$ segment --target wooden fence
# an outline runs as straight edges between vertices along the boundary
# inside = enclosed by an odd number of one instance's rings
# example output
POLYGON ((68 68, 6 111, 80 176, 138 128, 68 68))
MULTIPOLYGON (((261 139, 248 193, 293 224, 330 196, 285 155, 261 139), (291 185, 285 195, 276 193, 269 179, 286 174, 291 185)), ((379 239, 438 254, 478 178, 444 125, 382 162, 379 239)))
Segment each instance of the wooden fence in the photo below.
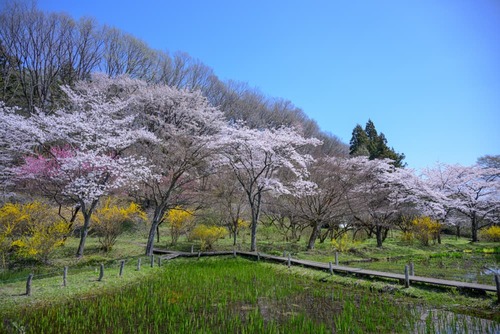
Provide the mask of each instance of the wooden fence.
MULTIPOLYGON (((452 287, 462 289, 486 292, 496 292, 498 301, 500 302, 500 276, 495 274, 495 280, 496 286, 474 283, 432 278, 419 276, 414 275, 414 269, 413 264, 406 265, 403 274, 385 272, 339 265, 337 252, 335 255, 335 263, 331 262, 327 263, 296 259, 293 259, 289 252, 288 255, 284 252, 283 256, 277 256, 257 252, 231 251, 207 252, 181 252, 155 249, 154 254, 160 255, 149 257, 151 267, 154 267, 156 260, 158 266, 162 266, 162 261, 169 260, 178 257, 193 257, 231 255, 255 259, 259 261, 264 260, 285 264, 289 267, 293 265, 297 265, 309 268, 330 272, 330 274, 337 273, 352 275, 359 277, 364 277, 390 279, 396 280, 408 287, 413 283, 452 287)), ((26 295, 30 296, 32 292, 32 285, 34 274, 29 274, 26 284, 26 295)), ((68 285, 67 280, 68 268, 64 267, 62 282, 63 286, 68 285)), ((98 281, 102 280, 105 273, 105 269, 103 263, 100 266, 98 281)), ((119 276, 123 276, 123 271, 125 260, 120 260, 119 276)), ((141 258, 137 258, 137 270, 141 270, 141 258)))
POLYGON ((452 287, 460 289, 488 292, 496 292, 499 303, 500 301, 500 275, 495 275, 496 286, 467 282, 449 280, 418 276, 413 275, 414 271, 413 264, 406 265, 404 274, 393 273, 343 266, 338 265, 338 254, 335 255, 335 264, 331 262, 327 263, 295 259, 291 258, 290 254, 281 256, 277 256, 256 252, 233 251, 217 252, 203 252, 194 253, 159 250, 154 250, 155 254, 174 255, 184 257, 203 256, 236 255, 259 260, 265 260, 273 262, 284 263, 288 266, 296 265, 319 270, 328 271, 332 274, 335 273, 349 274, 360 277, 365 277, 391 279, 397 280, 407 287, 414 283, 452 287))

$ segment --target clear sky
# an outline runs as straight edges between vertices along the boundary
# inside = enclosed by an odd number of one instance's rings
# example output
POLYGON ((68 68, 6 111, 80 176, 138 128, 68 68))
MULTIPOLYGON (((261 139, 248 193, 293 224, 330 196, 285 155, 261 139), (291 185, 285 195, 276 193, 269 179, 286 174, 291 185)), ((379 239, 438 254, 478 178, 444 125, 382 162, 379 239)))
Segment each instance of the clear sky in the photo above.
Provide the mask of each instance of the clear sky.
POLYGON ((213 69, 220 79, 241 81, 258 88, 267 96, 288 99, 318 123, 322 130, 332 133, 348 144, 355 124, 364 125, 370 117, 379 131, 383 132, 396 151, 405 153, 409 167, 418 168, 433 165, 436 161, 472 165, 480 155, 500 153, 500 0, 367 0, 363 1, 331 0, 105 0, 38 0, 38 8, 49 11, 65 12, 76 18, 87 16, 94 17, 99 23, 114 26, 143 40, 153 48, 171 52, 184 51, 213 69))

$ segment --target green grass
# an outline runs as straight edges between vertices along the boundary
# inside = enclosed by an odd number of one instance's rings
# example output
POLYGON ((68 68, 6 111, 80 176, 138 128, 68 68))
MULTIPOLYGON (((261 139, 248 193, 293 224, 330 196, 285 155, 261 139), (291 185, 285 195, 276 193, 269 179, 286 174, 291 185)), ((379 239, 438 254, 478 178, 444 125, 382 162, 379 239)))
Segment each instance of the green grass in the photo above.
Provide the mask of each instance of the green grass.
POLYGON ((327 280, 325 274, 298 268, 289 269, 285 267, 230 257, 217 258, 185 259, 173 260, 161 268, 145 270, 148 274, 141 279, 125 285, 115 286, 106 281, 106 288, 97 288, 78 298, 60 299, 50 304, 40 304, 35 307, 28 304, 11 311, 3 310, 3 331, 14 331, 14 325, 23 326, 27 333, 100 332, 127 333, 131 331, 138 333, 287 333, 372 333, 381 332, 404 333, 413 332, 420 333, 435 332, 472 325, 481 333, 491 333, 500 330, 499 324, 436 311, 431 314, 422 303, 409 302, 404 298, 356 288, 347 289, 327 280))
MULTIPOLYGON (((167 331, 194 332, 316 332, 347 331, 346 324, 362 316, 358 312, 361 308, 368 315, 349 332, 378 332, 386 330, 385 322, 396 328, 393 332, 431 332, 444 327, 450 334, 468 326, 482 329, 476 332, 486 332, 495 327, 481 318, 494 320, 496 325, 500 322, 500 304, 496 303, 496 294, 476 295, 466 294, 451 288, 442 288, 420 285, 405 289, 398 282, 338 275, 331 276, 324 272, 294 267, 287 269, 284 265, 258 264, 252 261, 227 259, 174 260, 163 268, 150 268, 148 258, 143 257, 141 272, 136 270, 137 258, 144 254, 145 235, 123 235, 110 253, 102 253, 96 238, 88 238, 84 257, 78 260, 74 256, 78 243, 78 238, 70 238, 64 247, 58 249, 48 265, 32 264, 25 268, 0 272, 0 312, 6 320, 0 330, 15 332, 14 326, 24 326, 32 332, 51 332, 43 326, 72 318, 74 314, 64 309, 84 309, 76 322, 90 310, 99 310, 101 303, 98 299, 114 300, 111 306, 103 305, 104 309, 93 313, 92 317, 104 333, 113 322, 134 326, 144 326, 143 332, 167 331), (178 285, 177 292, 189 289, 190 298, 180 304, 158 300, 159 305, 174 310, 174 315, 169 313, 168 321, 151 312, 157 306, 149 304, 149 299, 154 299, 148 289, 177 298, 172 290, 163 290, 162 284, 175 286, 177 278, 188 284, 178 285), (141 314, 144 309, 133 309, 145 303, 147 312, 143 320, 133 320, 130 315, 116 319, 112 309, 131 308, 117 313, 141 314), (394 323, 387 319, 403 317, 391 313, 391 305, 399 311, 403 307, 411 309, 402 322, 394 323), (28 273, 35 273, 32 297, 23 296, 28 273), (68 287, 62 287, 62 269, 69 265, 68 287), (293 288, 291 296, 282 292, 282 284, 301 287, 300 293, 293 288), (106 265, 104 280, 99 283, 97 269, 101 262, 106 265), (117 276, 120 259, 127 259, 124 277, 117 276), (135 291, 130 297, 134 303, 115 295, 128 295, 130 291, 135 291), (163 325, 148 325, 148 320, 159 321, 163 325), (257 272, 265 277, 255 285, 257 272), (147 301, 141 300, 138 291, 149 297, 147 301), (375 315, 382 308, 387 310, 387 314, 375 315), (209 330, 198 329, 209 322, 209 330), (93 304, 77 304, 91 299, 93 304), (371 296, 369 301, 363 299, 366 294, 371 296), (168 271, 178 276, 170 278, 168 271), (200 277, 200 282, 190 276, 200 277), (231 279, 242 284, 232 284, 231 279), (216 295, 207 290, 217 290, 216 295), (214 312, 222 317, 212 317, 214 312), (190 295, 195 289, 198 295, 190 295), (104 313, 106 320, 99 319, 104 313), (227 322, 229 327, 221 326, 227 322)), ((374 240, 369 239, 340 254, 340 264, 386 271, 402 272, 405 264, 414 261, 417 275, 462 280, 475 280, 491 285, 492 275, 480 275, 484 267, 498 268, 498 254, 490 254, 499 248, 499 243, 469 243, 467 239, 444 237, 442 244, 426 246, 401 242, 396 236, 385 241, 383 249, 375 247, 374 240)), ((287 243, 274 233, 258 235, 258 251, 279 255, 290 252, 293 257, 324 262, 334 261, 334 251, 329 243, 318 244, 315 250, 305 252, 305 242, 287 243)), ((177 245, 171 246, 167 230, 162 228, 162 240, 156 247, 189 251, 194 244, 194 251, 199 251, 199 245, 182 238, 177 245)), ((244 233, 238 240, 237 249, 249 250, 249 235, 244 233)), ((232 239, 219 240, 216 250, 233 250, 232 239)), ((70 330, 89 331, 87 327, 75 324, 70 330)), ((127 332, 127 329, 116 330, 113 324, 113 332, 127 332)))

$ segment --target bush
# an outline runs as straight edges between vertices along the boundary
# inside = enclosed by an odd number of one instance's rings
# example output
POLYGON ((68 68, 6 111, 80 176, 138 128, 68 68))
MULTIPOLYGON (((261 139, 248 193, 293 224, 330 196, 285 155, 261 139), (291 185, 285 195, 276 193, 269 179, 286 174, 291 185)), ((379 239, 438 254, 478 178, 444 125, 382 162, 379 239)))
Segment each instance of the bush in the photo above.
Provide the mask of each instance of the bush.
POLYGON ((132 202, 128 205, 121 205, 115 200, 108 198, 101 207, 96 210, 92 216, 93 230, 98 237, 101 245, 101 249, 107 252, 111 250, 116 241, 117 237, 123 233, 128 223, 135 223, 148 220, 147 219, 146 215, 137 204, 132 202))
POLYGON ((167 212, 164 218, 168 221, 168 225, 170 230, 172 245, 176 244, 180 236, 184 234, 189 232, 193 225, 193 212, 189 210, 179 207, 175 207, 167 212))
POLYGON ((414 236, 420 241, 422 245, 428 246, 430 240, 435 242, 439 235, 441 229, 441 225, 438 221, 433 220, 429 217, 417 217, 412 222, 413 228, 412 228, 414 236))
POLYGON ((403 233, 402 231, 401 237, 400 237, 402 241, 412 245, 415 237, 413 232, 409 231, 404 231, 403 233))
POLYGON ((0 208, 0 250, 2 257, 2 266, 6 266, 7 261, 10 255, 15 255, 25 259, 33 259, 38 261, 47 262, 54 249, 64 244, 64 241, 70 232, 70 224, 61 219, 55 210, 48 205, 38 201, 25 204, 19 204, 7 203, 0 208))
POLYGON ((191 232, 190 237, 194 240, 199 240, 201 243, 201 250, 209 250, 213 249, 213 245, 220 239, 225 237, 228 233, 227 229, 223 227, 215 226, 209 226, 201 224, 195 227, 191 232))
POLYGON ((480 237, 482 240, 489 241, 497 242, 500 241, 500 226, 498 226, 494 225, 480 232, 480 237))
POLYGON ((353 248, 354 248, 354 246, 359 243, 355 241, 349 237, 348 233, 344 233, 343 235, 336 239, 332 239, 331 241, 331 245, 334 250, 340 252, 344 252, 348 251, 353 248))

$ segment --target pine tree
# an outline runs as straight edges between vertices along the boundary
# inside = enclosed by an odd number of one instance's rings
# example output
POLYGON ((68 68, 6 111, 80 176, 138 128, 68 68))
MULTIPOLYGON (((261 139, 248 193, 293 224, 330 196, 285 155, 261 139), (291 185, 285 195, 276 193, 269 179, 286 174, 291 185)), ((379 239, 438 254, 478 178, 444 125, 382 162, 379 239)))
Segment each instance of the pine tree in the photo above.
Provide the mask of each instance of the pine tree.
POLYGON ((361 126, 357 124, 352 133, 352 137, 350 143, 350 156, 369 156, 368 143, 369 145, 369 139, 366 133, 361 126))
POLYGON ((387 140, 383 132, 379 135, 373 122, 370 118, 363 129, 358 123, 354 129, 353 128, 352 137, 350 143, 350 156, 368 156, 370 160, 388 158, 394 161, 394 167, 403 167, 407 164, 403 163, 405 155, 401 153, 397 153, 394 149, 387 146, 387 140))

